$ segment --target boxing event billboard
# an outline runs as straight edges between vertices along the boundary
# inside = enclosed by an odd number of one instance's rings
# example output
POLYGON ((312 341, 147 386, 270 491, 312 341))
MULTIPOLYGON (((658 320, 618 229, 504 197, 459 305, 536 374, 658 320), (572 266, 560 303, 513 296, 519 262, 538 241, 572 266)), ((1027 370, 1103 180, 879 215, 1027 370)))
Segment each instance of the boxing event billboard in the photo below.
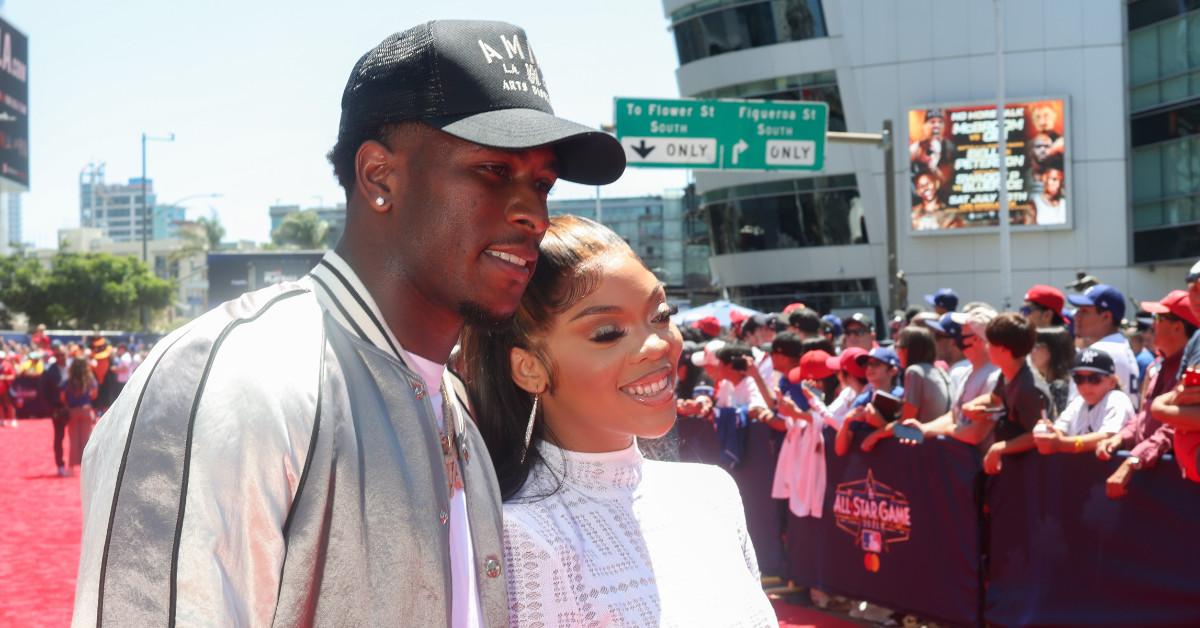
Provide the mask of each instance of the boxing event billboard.
POLYGON ((25 35, 18 31, 5 21, 0 19, 0 178, 6 191, 28 190, 29 184, 28 64, 28 41, 25 35))
MULTIPOLYGON (((909 187, 911 199, 910 235, 958 233, 995 229, 999 223, 999 163, 996 149, 997 131, 995 102, 958 105, 940 105, 908 110, 909 187)), ((1060 98, 1008 101, 1005 112, 1007 184, 1011 226, 1024 230, 1071 227, 1069 148, 1066 99, 1060 98)))

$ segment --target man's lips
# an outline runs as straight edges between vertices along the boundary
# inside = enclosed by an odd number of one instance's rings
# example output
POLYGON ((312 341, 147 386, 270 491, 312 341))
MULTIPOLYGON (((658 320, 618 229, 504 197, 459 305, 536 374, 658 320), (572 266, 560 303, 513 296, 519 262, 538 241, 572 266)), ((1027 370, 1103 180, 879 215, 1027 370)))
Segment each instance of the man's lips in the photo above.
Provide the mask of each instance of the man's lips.
POLYGON ((493 246, 484 250, 484 257, 496 263, 499 268, 511 276, 518 279, 526 279, 531 275, 537 260, 536 249, 510 246, 493 246))

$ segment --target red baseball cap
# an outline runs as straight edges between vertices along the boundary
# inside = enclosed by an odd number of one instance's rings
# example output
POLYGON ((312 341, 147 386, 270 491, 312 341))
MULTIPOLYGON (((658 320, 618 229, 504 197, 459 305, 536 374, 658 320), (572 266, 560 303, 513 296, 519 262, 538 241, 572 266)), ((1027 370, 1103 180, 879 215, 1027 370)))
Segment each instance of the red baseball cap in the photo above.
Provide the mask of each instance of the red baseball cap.
POLYGON ((823 350, 818 349, 804 353, 800 360, 799 366, 791 370, 788 375, 789 382, 797 383, 803 380, 823 380, 836 374, 837 370, 828 366, 828 361, 832 356, 823 350))
POLYGON ((710 316, 709 317, 705 317, 693 322, 692 327, 696 328, 705 334, 711 337, 720 336, 721 326, 720 322, 716 317, 710 316))
POLYGON ((865 366, 859 363, 858 358, 869 353, 865 350, 858 347, 845 348, 840 355, 832 357, 828 363, 832 368, 836 368, 860 379, 866 380, 866 375, 865 366))
POLYGON ((788 305, 783 309, 782 313, 785 315, 797 310, 806 309, 806 304, 799 302, 795 302, 788 305))
POLYGON ((1065 305, 1065 297, 1061 291, 1051 286, 1038 284, 1031 287, 1024 296, 1025 300, 1039 305, 1056 313, 1061 313, 1065 305))
POLYGON ((1190 308, 1188 292, 1183 290, 1174 290, 1169 293, 1160 301, 1141 302, 1140 306, 1144 311, 1154 314, 1171 314, 1186 321, 1195 327, 1200 327, 1200 323, 1190 308))

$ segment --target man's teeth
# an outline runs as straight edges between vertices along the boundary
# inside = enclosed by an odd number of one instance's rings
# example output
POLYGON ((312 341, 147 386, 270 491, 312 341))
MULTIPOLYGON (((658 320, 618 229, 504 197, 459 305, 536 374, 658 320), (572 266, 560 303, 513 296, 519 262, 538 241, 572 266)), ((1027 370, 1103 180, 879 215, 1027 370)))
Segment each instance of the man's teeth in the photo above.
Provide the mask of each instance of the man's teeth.
POLYGON ((645 397, 654 395, 662 391, 669 385, 670 379, 670 375, 665 375, 663 378, 650 384, 646 385, 627 386, 623 389, 632 394, 645 397))
POLYGON ((523 267, 527 265, 525 260, 514 255, 498 251, 488 250, 485 252, 501 260, 523 267))

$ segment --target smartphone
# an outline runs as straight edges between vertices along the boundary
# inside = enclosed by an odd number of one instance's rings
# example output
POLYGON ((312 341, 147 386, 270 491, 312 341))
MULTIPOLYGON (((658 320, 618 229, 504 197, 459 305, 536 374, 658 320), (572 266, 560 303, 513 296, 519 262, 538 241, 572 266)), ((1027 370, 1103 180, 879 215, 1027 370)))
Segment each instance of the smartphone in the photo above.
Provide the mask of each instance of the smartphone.
POLYGON ((1184 373, 1183 383, 1185 387, 1200 386, 1200 370, 1193 367, 1186 370, 1184 373))
POLYGON ((871 401, 876 410, 885 421, 890 422, 895 421, 899 416, 903 406, 903 400, 891 394, 881 391, 875 391, 871 401))
POLYGON ((901 439, 913 441, 917 443, 922 443, 925 439, 924 434, 920 429, 902 424, 898 424, 893 427, 893 434, 897 439, 901 439))

